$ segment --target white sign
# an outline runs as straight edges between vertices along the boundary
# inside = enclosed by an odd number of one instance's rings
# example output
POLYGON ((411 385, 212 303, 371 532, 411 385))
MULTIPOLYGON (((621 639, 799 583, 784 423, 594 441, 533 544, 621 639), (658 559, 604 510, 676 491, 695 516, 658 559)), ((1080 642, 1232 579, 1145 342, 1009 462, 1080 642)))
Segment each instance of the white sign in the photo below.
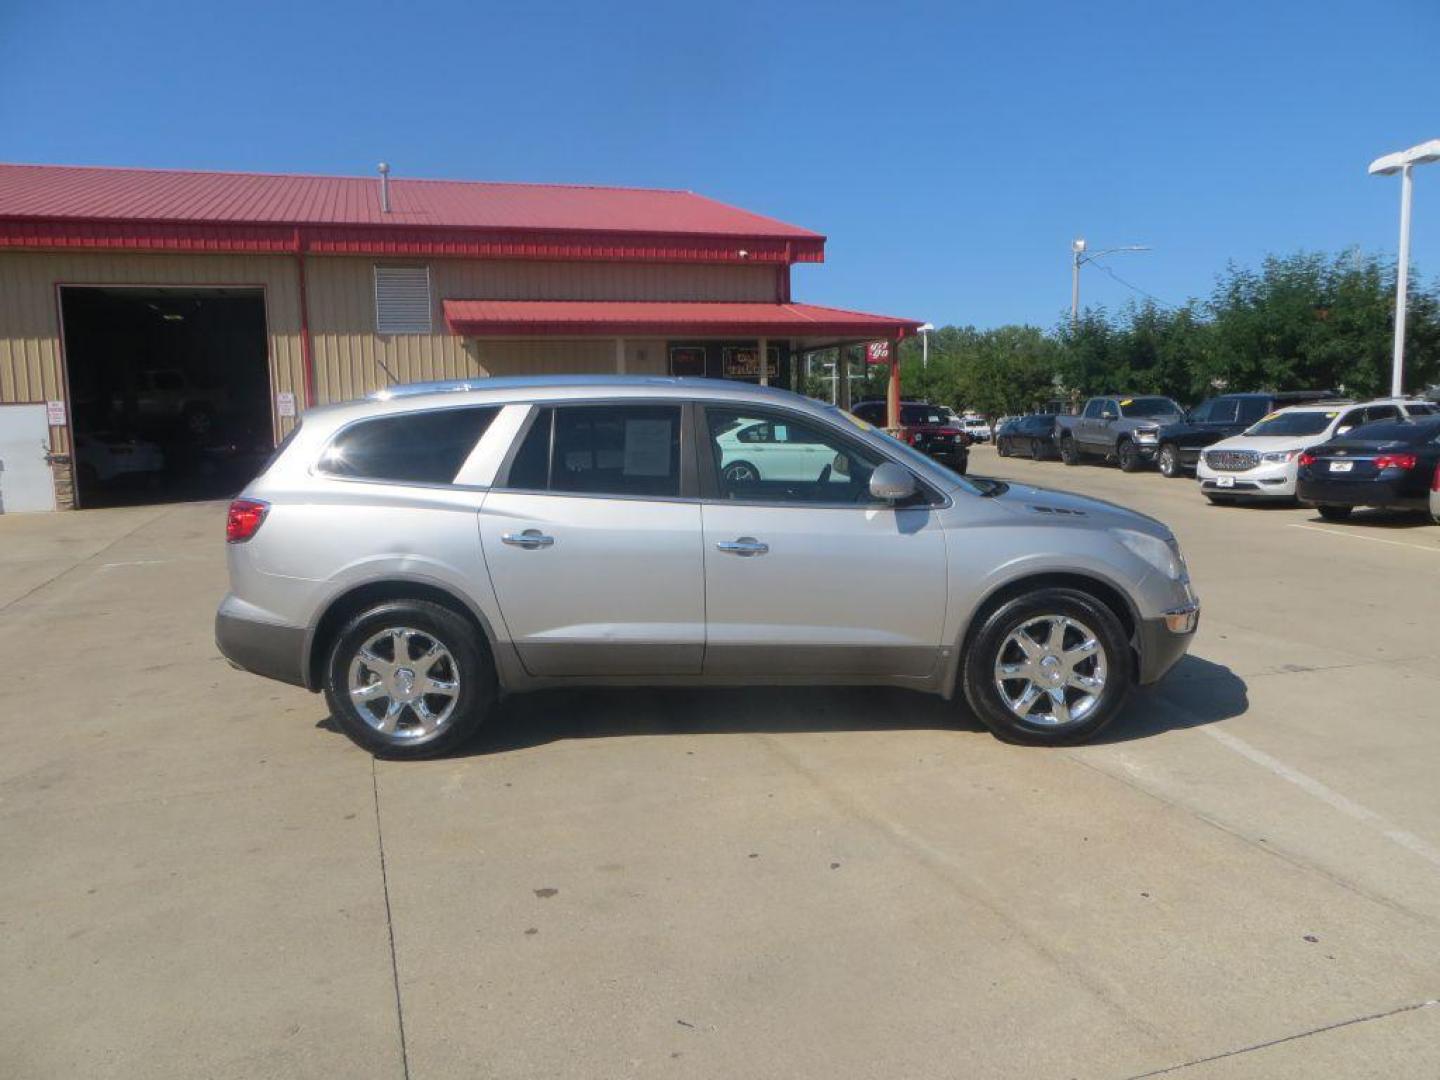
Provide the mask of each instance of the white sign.
POLYGON ((631 419, 626 421, 623 466, 623 475, 630 476, 669 477, 671 470, 671 452, 672 446, 671 421, 652 419, 631 419))
POLYGON ((296 416, 295 396, 293 392, 282 391, 277 393, 276 398, 277 416, 286 418, 296 416))
POLYGON ((66 406, 64 400, 51 400, 46 402, 46 413, 48 426, 57 427, 62 427, 66 425, 67 421, 66 406))

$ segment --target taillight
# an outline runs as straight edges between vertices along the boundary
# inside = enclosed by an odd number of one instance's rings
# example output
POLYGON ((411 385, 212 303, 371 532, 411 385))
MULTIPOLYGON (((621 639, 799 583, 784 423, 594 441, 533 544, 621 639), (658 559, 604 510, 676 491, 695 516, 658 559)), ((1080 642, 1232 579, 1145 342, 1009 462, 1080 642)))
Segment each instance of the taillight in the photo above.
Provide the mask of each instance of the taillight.
POLYGON ((228 512, 226 527, 226 538, 228 543, 239 543, 247 541, 253 537, 260 527, 269 509, 269 504, 258 500, 238 499, 231 502, 228 512))
POLYGON ((1409 470, 1415 468, 1417 461, 1417 456, 1413 454, 1381 454, 1375 460, 1376 469, 1394 468, 1409 470))
POLYGON ((1300 454, 1298 461, 1299 466, 1309 466, 1314 464, 1316 460, 1315 456, 1307 451, 1300 454))

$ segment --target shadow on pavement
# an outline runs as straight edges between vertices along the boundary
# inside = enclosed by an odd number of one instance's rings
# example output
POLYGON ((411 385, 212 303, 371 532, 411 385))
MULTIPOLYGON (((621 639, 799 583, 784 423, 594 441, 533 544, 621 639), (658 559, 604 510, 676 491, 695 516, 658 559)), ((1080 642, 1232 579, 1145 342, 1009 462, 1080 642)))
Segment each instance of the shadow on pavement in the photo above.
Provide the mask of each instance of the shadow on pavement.
POLYGON ((1150 737, 1171 730, 1187 729, 1221 721, 1244 714, 1248 709, 1248 685, 1227 667, 1193 655, 1185 655, 1160 683, 1139 690, 1116 719, 1094 740, 1093 744, 1112 744, 1150 737))
MULTIPOLYGON (((962 700, 947 701, 930 694, 880 687, 750 687, 746 688, 586 688, 541 690, 504 699, 489 717, 478 738, 458 752, 458 756, 498 753, 538 746, 559 740, 656 735, 930 730, 985 731, 962 700)), ((1122 742, 1222 720, 1247 711, 1246 684, 1225 667, 1187 655, 1158 686, 1138 691, 1123 711, 1095 742, 1122 742)), ((318 726, 338 732, 338 726, 327 716, 318 726)))

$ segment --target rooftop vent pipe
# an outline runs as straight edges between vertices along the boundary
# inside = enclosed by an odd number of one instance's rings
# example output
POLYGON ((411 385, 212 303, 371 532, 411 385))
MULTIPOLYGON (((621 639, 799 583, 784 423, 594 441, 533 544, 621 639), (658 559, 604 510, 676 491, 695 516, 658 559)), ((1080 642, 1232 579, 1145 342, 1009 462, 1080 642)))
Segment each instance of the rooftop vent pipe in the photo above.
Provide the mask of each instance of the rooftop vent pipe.
POLYGON ((377 165, 380 176, 380 193, 381 209, 383 213, 389 213, 391 209, 389 191, 389 182, 388 178, 390 170, 388 163, 382 162, 377 165))

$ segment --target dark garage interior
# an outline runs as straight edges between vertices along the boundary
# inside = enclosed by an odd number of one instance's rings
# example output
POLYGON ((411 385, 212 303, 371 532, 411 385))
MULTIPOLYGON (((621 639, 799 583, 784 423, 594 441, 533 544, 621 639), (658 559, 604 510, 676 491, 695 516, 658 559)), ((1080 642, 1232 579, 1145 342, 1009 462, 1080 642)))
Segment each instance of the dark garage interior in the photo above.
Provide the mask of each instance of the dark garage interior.
POLYGON ((254 476, 273 447, 264 294, 259 288, 66 287, 61 288, 61 307, 73 429, 77 499, 81 508, 230 497, 254 476))

